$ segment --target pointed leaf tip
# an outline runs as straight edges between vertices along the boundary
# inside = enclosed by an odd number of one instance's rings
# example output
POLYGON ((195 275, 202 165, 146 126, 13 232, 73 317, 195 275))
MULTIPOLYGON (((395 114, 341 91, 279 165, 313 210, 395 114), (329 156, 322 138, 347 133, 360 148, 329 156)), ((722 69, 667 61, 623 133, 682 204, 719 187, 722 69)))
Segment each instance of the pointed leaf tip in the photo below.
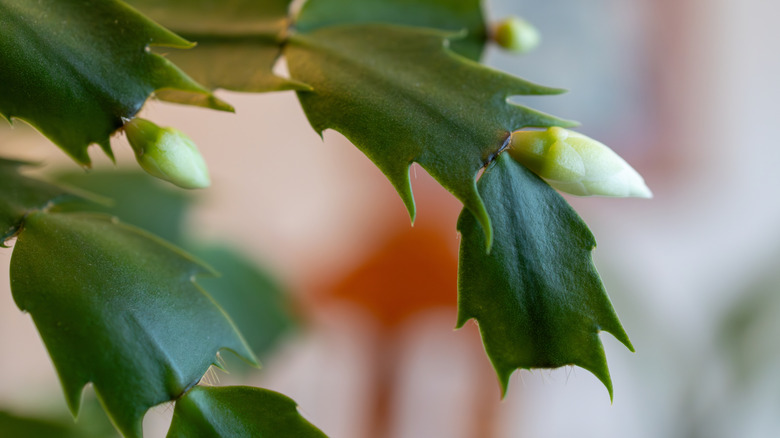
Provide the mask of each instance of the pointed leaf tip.
POLYGON ((396 190, 406 208, 412 225, 413 225, 416 219, 416 203, 414 198, 412 185, 410 176, 411 168, 415 163, 411 162, 404 167, 403 166, 396 172, 392 170, 386 173, 386 175, 396 190))

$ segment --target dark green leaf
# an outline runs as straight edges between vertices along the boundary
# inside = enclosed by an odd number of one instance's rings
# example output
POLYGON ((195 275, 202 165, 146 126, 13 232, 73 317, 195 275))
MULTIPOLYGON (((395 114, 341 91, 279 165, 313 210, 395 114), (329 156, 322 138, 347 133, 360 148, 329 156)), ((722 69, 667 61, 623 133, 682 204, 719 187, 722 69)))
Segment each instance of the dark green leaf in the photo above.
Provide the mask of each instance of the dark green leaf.
POLYGON ((230 316, 255 354, 261 357, 269 352, 284 334, 296 325, 289 296, 285 292, 270 276, 255 264, 231 249, 223 246, 209 246, 196 249, 192 252, 222 275, 218 277, 200 279, 199 283, 230 316))
POLYGON ((173 31, 198 44, 193 50, 170 53, 168 57, 197 81, 211 88, 224 88, 238 91, 261 92, 294 89, 308 89, 305 85, 276 75, 271 71, 281 52, 281 45, 289 23, 288 11, 291 0, 202 0, 198 1, 184 0, 131 0, 130 3, 149 16, 173 31))
POLYGON ((0 115, 22 119, 32 124, 81 164, 89 166, 88 145, 97 143, 111 156, 109 136, 124 124, 123 120, 133 117, 152 93, 158 91, 157 96, 168 100, 226 110, 233 108, 217 99, 164 58, 145 49, 150 46, 185 48, 191 47, 191 43, 160 27, 118 0, 0 0, 0 115))
POLYGON ((432 28, 457 32, 463 30, 467 32, 466 37, 452 42, 452 50, 473 60, 479 60, 487 37, 480 0, 307 0, 296 20, 296 29, 304 33, 340 24, 381 23, 432 28))
MULTIPOLYGON (((88 211, 102 212, 119 217, 123 222, 137 226, 188 250, 219 273, 219 277, 207 277, 199 279, 198 283, 226 312, 234 322, 255 354, 261 357, 270 351, 281 336, 296 325, 289 298, 271 276, 254 263, 228 247, 196 245, 190 244, 182 232, 187 208, 192 198, 188 192, 175 189, 143 173, 115 171, 111 172, 68 173, 56 178, 61 182, 102 195, 115 201, 110 207, 94 203, 69 204, 69 211, 88 211)), ((235 372, 242 365, 225 357, 231 372, 235 372)))
POLYGON ((253 438, 262 437, 285 438, 326 438, 324 434, 299 414, 296 403, 284 395, 268 390, 249 387, 209 387, 195 386, 184 397, 177 401, 168 438, 253 438))
POLYGON ((476 188, 475 176, 503 147, 511 131, 530 126, 571 126, 569 122, 508 102, 508 97, 514 95, 556 94, 562 91, 539 86, 488 68, 454 54, 446 49, 448 35, 438 31, 387 25, 351 25, 323 28, 309 33, 292 36, 285 53, 292 77, 311 85, 314 90, 310 92, 300 91, 298 95, 307 117, 317 133, 329 128, 342 133, 382 170, 396 188, 414 220, 415 209, 409 176, 409 166, 416 161, 478 217, 490 242, 490 222, 476 188))
POLYGON ((487 353, 497 373, 504 393, 511 374, 518 368, 551 368, 576 364, 594 373, 604 384, 612 397, 612 385, 598 331, 608 331, 633 351, 631 344, 616 315, 592 262, 591 255, 595 240, 585 224, 563 198, 533 173, 511 159, 508 154, 501 154, 480 179, 479 188, 493 222, 495 237, 492 251, 487 256, 483 234, 473 214, 464 209, 458 223, 458 229, 462 234, 459 267, 459 327, 472 318, 477 319, 487 353))
POLYGON ((0 158, 0 247, 10 237, 17 232, 25 215, 33 211, 41 210, 61 202, 80 198, 72 192, 57 186, 23 176, 19 172, 19 167, 30 164, 0 158))
MULTIPOLYGON (((193 245, 182 232, 188 203, 193 199, 187 192, 174 189, 142 172, 114 172, 69 173, 59 176, 57 180, 104 196, 116 202, 109 206, 92 203, 68 204, 68 208, 57 211, 90 211, 107 213, 118 217, 124 222, 151 232, 186 249, 219 273, 219 277, 207 277, 199 279, 198 283, 226 312, 245 338, 253 352, 261 357, 271 351, 280 338, 297 324, 289 298, 269 274, 234 250, 224 246, 193 245)), ((232 373, 248 369, 244 362, 225 357, 226 366, 232 373)))
POLYGON ((25 221, 24 230, 19 234, 11 260, 11 282, 13 297, 20 309, 30 313, 56 367, 71 411, 77 414, 83 386, 90 381, 112 420, 126 436, 140 437, 143 414, 152 406, 177 398, 198 381, 215 359, 218 349, 227 348, 254 362, 254 357, 222 310, 192 281, 197 275, 207 273, 204 267, 169 245, 132 227, 120 224, 103 216, 33 213, 25 221))

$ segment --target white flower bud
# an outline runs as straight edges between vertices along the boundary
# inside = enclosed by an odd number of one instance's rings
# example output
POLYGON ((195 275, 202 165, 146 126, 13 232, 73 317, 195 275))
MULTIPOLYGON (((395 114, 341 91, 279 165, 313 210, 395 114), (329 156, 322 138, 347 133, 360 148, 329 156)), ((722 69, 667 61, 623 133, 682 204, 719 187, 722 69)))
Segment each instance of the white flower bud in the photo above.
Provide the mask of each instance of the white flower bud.
POLYGON ((544 131, 516 131, 512 133, 509 151, 510 156, 546 180, 554 188, 574 195, 587 196, 595 195, 606 196, 651 198, 652 194, 641 176, 617 154, 605 145, 584 135, 558 127, 552 127, 544 131))
POLYGON ((540 35, 536 28, 525 20, 515 16, 511 16, 496 24, 493 31, 493 40, 500 46, 510 51, 518 53, 526 53, 536 48, 540 42, 540 35))
POLYGON ((182 132, 173 128, 162 128, 151 122, 140 118, 135 118, 124 125, 124 130, 138 162, 147 173, 183 188, 191 189, 208 187, 210 183, 207 167, 195 144, 182 132))

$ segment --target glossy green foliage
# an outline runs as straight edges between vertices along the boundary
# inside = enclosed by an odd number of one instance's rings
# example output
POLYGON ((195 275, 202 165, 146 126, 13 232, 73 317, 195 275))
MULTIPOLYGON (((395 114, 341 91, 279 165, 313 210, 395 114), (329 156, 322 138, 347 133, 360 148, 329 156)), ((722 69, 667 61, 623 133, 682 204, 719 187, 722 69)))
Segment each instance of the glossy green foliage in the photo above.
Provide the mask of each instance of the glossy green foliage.
POLYGON ((0 158, 0 245, 4 245, 5 241, 19 230, 24 216, 33 211, 40 210, 52 206, 61 202, 75 200, 80 198, 71 191, 34 179, 23 176, 19 172, 19 168, 30 164, 0 158))
POLYGON ((342 24, 359 24, 380 23, 431 28, 456 32, 465 31, 465 36, 452 42, 450 47, 455 52, 476 61, 480 58, 487 36, 480 0, 307 0, 295 22, 295 28, 302 32, 310 32, 316 29, 342 24))
POLYGON ((144 50, 150 46, 189 48, 191 43, 160 27, 118 0, 91 1, 71 0, 0 0, 0 116, 23 119, 33 125, 83 166, 91 163, 86 147, 96 142, 111 156, 109 136, 124 124, 123 119, 132 118, 155 90, 159 98, 224 110, 233 110, 230 106, 221 102, 163 57, 144 50))
POLYGON ((30 313, 59 374, 68 404, 75 415, 78 411, 83 386, 90 382, 113 422, 125 436, 140 437, 143 414, 151 407, 179 397, 189 388, 197 383, 210 365, 215 364, 218 350, 227 348, 254 362, 254 357, 223 311, 192 280, 208 270, 175 248, 152 236, 104 216, 68 213, 64 214, 33 213, 26 218, 23 232, 19 234, 11 260, 11 284, 14 299, 20 309, 30 313))
MULTIPOLYGON (((149 96, 229 110, 167 60, 173 59, 208 87, 257 92, 294 89, 311 124, 320 135, 328 128, 344 134, 389 177, 414 220, 415 208, 408 168, 415 161, 465 204, 458 226, 463 236, 459 277, 459 327, 471 318, 478 320, 487 352, 498 373, 504 392, 514 369, 578 365, 590 370, 613 392, 598 331, 608 331, 632 349, 592 264, 593 237, 578 216, 547 184, 503 153, 512 131, 528 127, 573 126, 570 122, 506 101, 510 96, 560 93, 476 64, 485 42, 485 28, 479 0, 308 0, 290 32, 289 0, 131 0, 132 4, 181 35, 200 44, 195 50, 155 54, 152 46, 191 47, 189 42, 154 24, 117 0, 0 0, 0 115, 28 120, 83 165, 89 163, 87 145, 98 142, 110 156, 108 137, 134 115, 149 96), (279 77, 272 72, 279 56, 287 58, 291 79, 279 77), (478 185, 475 178, 485 166, 489 166, 478 185)), ((234 252, 216 248, 196 251, 226 274, 223 279, 201 280, 213 297, 194 285, 193 276, 207 272, 200 264, 157 238, 100 216, 54 213, 48 208, 68 195, 64 190, 19 176, 16 163, 1 161, 0 168, 0 226, 4 237, 19 234, 12 260, 13 295, 20 308, 30 313, 58 369, 70 408, 76 413, 83 385, 91 382, 117 427, 128 436, 140 436, 140 422, 148 407, 179 397, 170 436, 256 436, 267 427, 271 436, 322 436, 299 416, 292 401, 272 392, 247 388, 191 388, 214 361, 219 348, 235 349, 249 359, 254 358, 220 307, 227 309, 255 348, 266 350, 289 324, 276 286, 234 252), (273 293, 255 294, 265 287, 273 293)), ((182 198, 169 202, 135 185, 136 202, 111 195, 124 212, 112 212, 186 247, 191 244, 181 232, 182 198)))
POLYGON ((596 242, 584 223, 563 198, 532 172, 514 161, 507 154, 503 154, 485 171, 478 185, 494 225, 495 237, 491 254, 484 252, 484 238, 474 215, 465 209, 459 218, 458 229, 462 235, 459 266, 459 298, 458 327, 473 318, 478 322, 486 351, 497 373, 504 393, 511 374, 518 368, 551 368, 575 364, 594 373, 605 385, 612 397, 612 385, 598 331, 608 331, 633 351, 632 346, 615 313, 592 262, 591 254, 596 242))
POLYGON ((197 81, 211 88, 222 88, 239 91, 258 92, 308 88, 303 84, 275 75, 272 70, 282 50, 281 45, 289 24, 288 11, 290 0, 231 0, 227 1, 201 0, 130 0, 129 3, 169 29, 198 44, 193 50, 170 53, 168 57, 197 81))
POLYGON ((263 437, 286 438, 326 438, 324 434, 300 415, 295 402, 284 395, 269 390, 247 387, 208 387, 196 386, 176 403, 172 423, 167 438, 252 438, 263 437))
MULTIPOLYGON (((226 312, 242 334, 254 353, 261 357, 270 353, 282 336, 297 326, 298 322, 294 316, 290 298, 272 276, 258 265, 228 246, 207 244, 195 240, 184 232, 186 211, 197 198, 184 191, 174 189, 154 178, 139 172, 80 172, 61 175, 56 180, 106 197, 114 202, 109 206, 93 203, 67 204, 68 211, 89 211, 102 212, 118 217, 124 222, 146 230, 189 251, 221 275, 199 278, 198 283, 226 312)), ((231 372, 244 368, 239 361, 232 361, 226 357, 231 372)))
POLYGON ((286 52, 291 76, 314 87, 312 92, 302 91, 297 94, 311 124, 318 133, 330 128, 343 134, 384 172, 401 196, 413 220, 415 209, 409 176, 410 164, 417 162, 476 215, 490 241, 490 221, 476 187, 476 176, 479 170, 495 157, 513 130, 528 126, 571 125, 566 121, 508 102, 508 96, 554 94, 562 90, 546 88, 488 68, 454 54, 445 47, 451 35, 438 31, 388 25, 346 25, 320 29, 291 37, 286 52))

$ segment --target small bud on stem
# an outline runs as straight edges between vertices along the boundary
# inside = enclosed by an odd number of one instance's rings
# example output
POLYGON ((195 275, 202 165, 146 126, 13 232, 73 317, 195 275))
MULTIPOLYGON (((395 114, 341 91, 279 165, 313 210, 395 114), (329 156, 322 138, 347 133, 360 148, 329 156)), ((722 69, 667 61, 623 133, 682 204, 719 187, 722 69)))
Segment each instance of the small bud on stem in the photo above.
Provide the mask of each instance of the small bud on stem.
POLYGON ((191 189, 208 187, 210 183, 207 167, 195 144, 182 132, 173 128, 162 128, 147 120, 139 118, 135 118, 124 125, 124 130, 138 162, 147 173, 183 188, 191 189))
POLYGON ((525 20, 519 17, 511 16, 496 24, 493 30, 493 40, 500 46, 510 51, 517 53, 526 53, 536 48, 540 42, 540 35, 536 28, 525 20))
POLYGON ((512 133, 509 151, 510 156, 546 180, 552 187, 567 193, 583 196, 599 195, 603 196, 651 198, 652 194, 641 176, 617 154, 605 145, 584 135, 558 127, 552 127, 544 131, 516 131, 512 133))

